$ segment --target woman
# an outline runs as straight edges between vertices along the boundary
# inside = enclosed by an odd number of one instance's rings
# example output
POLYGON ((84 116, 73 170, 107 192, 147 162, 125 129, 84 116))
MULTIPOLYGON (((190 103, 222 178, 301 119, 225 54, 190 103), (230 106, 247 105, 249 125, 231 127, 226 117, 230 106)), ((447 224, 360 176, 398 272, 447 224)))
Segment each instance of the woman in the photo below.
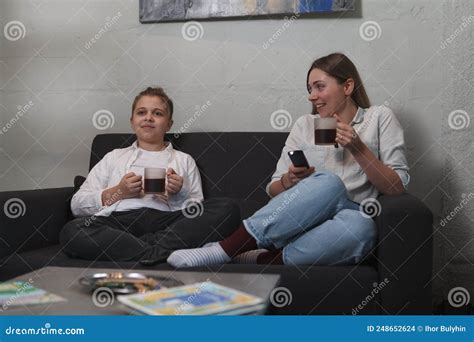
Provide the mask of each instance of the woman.
POLYGON ((272 199, 269 203, 243 222, 232 235, 220 242, 201 248, 176 251, 168 257, 168 263, 176 267, 186 267, 228 262, 234 258, 238 262, 308 265, 318 264, 323 265, 351 264, 360 262, 374 246, 377 234, 374 221, 359 208, 362 201, 374 198, 379 194, 402 194, 409 181, 408 169, 402 128, 391 110, 384 106, 371 106, 357 69, 347 57, 339 52, 315 60, 307 73, 307 87, 314 112, 320 117, 335 117, 337 121, 336 141, 340 147, 314 145, 314 115, 308 114, 297 120, 289 135, 267 190, 272 199), (294 167, 286 153, 292 150, 303 150, 311 167, 294 167))
POLYGON ((222 236, 227 236, 240 221, 239 208, 229 199, 211 199, 203 201, 201 215, 197 217, 189 217, 182 208, 192 201, 202 201, 203 197, 200 174, 194 159, 190 155, 174 149, 170 142, 165 141, 165 135, 173 125, 173 102, 161 87, 149 87, 137 95, 133 103, 130 123, 137 139, 131 146, 111 151, 92 169, 84 183, 71 200, 72 212, 77 218, 66 224, 61 231, 60 240, 66 253, 72 257, 90 260, 136 261, 146 264, 152 264, 165 261, 173 250, 200 246, 205 242, 214 240, 222 236), (167 169, 165 195, 144 194, 143 183, 144 170, 148 167, 167 169))

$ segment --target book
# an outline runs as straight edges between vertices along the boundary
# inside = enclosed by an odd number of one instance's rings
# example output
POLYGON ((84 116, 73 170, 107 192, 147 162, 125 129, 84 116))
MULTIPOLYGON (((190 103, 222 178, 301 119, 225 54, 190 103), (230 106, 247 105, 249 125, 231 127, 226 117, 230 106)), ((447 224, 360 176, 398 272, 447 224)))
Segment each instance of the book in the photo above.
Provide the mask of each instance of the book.
POLYGON ((264 309, 265 304, 263 299, 240 291, 208 281, 205 282, 182 286, 157 290, 144 293, 121 296, 117 297, 118 301, 126 306, 136 313, 151 315, 214 315, 212 314, 225 315, 250 314, 264 309))
POLYGON ((12 282, 8 282, 0 283, 0 306, 4 311, 8 306, 30 305, 50 303, 64 301, 66 301, 66 299, 38 288, 32 286, 30 282, 18 281, 14 281, 12 282))

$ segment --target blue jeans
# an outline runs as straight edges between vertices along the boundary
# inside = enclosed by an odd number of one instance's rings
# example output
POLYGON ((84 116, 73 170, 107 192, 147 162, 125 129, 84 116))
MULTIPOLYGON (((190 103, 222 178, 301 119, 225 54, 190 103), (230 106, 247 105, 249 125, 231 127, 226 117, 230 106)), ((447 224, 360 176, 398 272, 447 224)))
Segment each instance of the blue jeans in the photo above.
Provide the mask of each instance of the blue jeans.
POLYGON ((371 249, 375 244, 377 234, 375 222, 371 218, 362 216, 358 204, 348 199, 345 186, 338 176, 329 172, 317 172, 302 180, 290 189, 276 196, 266 205, 249 218, 243 221, 247 230, 256 240, 259 247, 264 248, 283 248, 282 255, 284 264, 307 265, 330 265, 353 264, 358 263, 371 249))

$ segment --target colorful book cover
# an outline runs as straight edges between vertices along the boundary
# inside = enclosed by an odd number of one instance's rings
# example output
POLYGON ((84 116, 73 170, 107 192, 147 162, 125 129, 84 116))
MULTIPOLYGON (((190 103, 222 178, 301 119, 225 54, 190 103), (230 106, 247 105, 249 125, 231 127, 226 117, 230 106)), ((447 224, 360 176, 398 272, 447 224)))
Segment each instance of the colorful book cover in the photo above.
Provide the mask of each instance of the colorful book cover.
POLYGON ((142 313, 152 315, 199 315, 222 314, 242 314, 255 312, 264 308, 264 303, 263 299, 249 294, 210 282, 204 282, 195 284, 153 291, 141 294, 136 294, 118 297, 118 301, 131 308, 142 313))
POLYGON ((64 301, 66 300, 61 297, 32 286, 30 282, 18 281, 8 282, 0 283, 0 306, 4 309, 10 306, 50 303, 64 301))

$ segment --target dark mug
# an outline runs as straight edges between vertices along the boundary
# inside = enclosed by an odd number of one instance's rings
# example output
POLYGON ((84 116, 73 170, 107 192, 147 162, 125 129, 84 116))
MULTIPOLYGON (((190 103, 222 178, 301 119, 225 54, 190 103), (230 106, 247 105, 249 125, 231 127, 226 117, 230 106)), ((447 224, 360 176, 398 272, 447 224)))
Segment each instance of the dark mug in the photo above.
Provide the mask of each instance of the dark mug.
POLYGON ((337 123, 336 119, 332 117, 326 118, 314 118, 314 143, 317 145, 335 145, 337 123))
POLYGON ((153 194, 164 193, 165 189, 166 169, 162 168, 144 168, 144 192, 147 194, 153 194))

